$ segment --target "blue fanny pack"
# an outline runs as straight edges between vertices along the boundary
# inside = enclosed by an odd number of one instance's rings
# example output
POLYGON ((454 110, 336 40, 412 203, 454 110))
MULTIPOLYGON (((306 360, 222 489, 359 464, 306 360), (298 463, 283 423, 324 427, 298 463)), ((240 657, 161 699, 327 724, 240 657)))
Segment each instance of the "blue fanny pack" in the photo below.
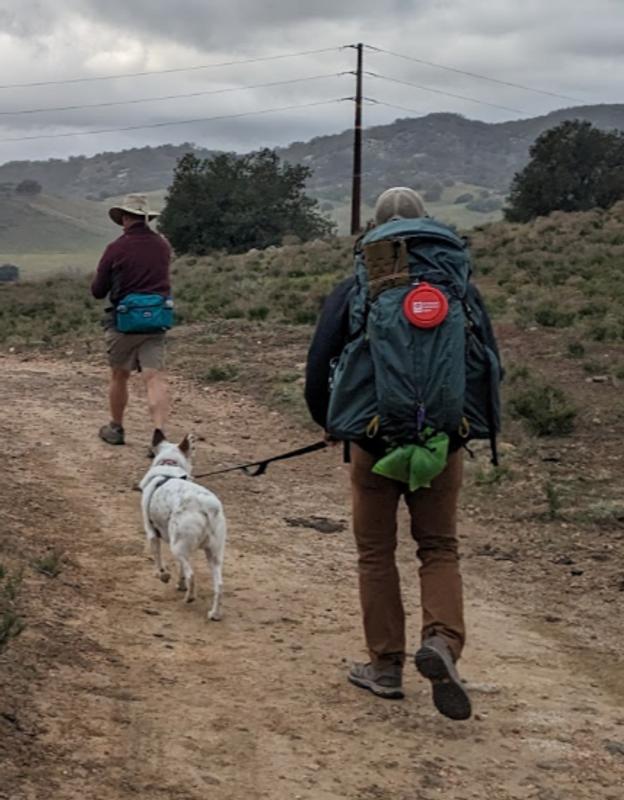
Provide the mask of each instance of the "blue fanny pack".
POLYGON ((156 333, 166 331, 174 325, 173 308, 173 299, 157 294, 143 294, 133 293, 127 295, 120 301, 115 310, 116 329, 122 333, 156 333))

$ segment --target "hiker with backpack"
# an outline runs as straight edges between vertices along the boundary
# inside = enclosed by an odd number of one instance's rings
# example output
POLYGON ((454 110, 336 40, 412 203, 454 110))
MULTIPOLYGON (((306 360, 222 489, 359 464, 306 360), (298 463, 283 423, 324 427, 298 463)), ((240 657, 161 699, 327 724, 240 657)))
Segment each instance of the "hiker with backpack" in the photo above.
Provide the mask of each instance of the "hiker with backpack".
POLYGON ((99 429, 99 437, 110 445, 123 445, 125 441, 123 418, 128 399, 128 380, 133 370, 141 372, 145 384, 149 409, 155 431, 164 431, 168 412, 167 382, 164 373, 165 333, 173 324, 170 276, 171 249, 167 241, 148 225, 158 214, 151 211, 145 195, 133 194, 127 196, 122 204, 109 209, 109 215, 116 224, 123 227, 123 234, 105 249, 91 286, 92 295, 97 299, 109 297, 110 303, 103 322, 111 371, 109 392, 110 422, 99 429))
MULTIPOLYGON (((351 683, 388 699, 403 698, 402 674, 406 655, 405 620, 396 561, 398 505, 404 497, 410 516, 411 534, 418 546, 422 616, 421 643, 414 660, 419 673, 431 681, 435 708, 451 719, 469 719, 471 712, 470 699, 455 667, 466 641, 456 522, 458 501, 462 482, 463 448, 471 439, 489 438, 495 463, 499 415, 500 358, 489 319, 477 288, 470 283, 471 268, 466 243, 447 227, 427 216, 421 197, 411 189, 397 187, 385 191, 376 202, 374 226, 355 245, 355 274, 338 285, 324 304, 308 355, 305 397, 313 419, 325 429, 328 441, 342 441, 350 464, 354 531, 358 554, 359 589, 369 663, 353 665, 347 677, 351 683)), ((404 574, 404 585, 412 587, 412 579, 404 574)))

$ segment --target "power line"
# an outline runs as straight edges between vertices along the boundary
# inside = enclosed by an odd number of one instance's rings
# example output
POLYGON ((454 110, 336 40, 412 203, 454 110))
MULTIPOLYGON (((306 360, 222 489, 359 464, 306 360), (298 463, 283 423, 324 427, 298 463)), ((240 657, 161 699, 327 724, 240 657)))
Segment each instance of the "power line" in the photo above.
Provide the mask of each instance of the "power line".
POLYGON ((406 111, 410 113, 413 113, 419 116, 425 116, 432 112, 424 112, 421 110, 414 109, 406 107, 400 105, 392 104, 372 98, 366 97, 365 100, 368 104, 382 106, 398 110, 406 111))
POLYGON ((239 65, 273 61, 332 52, 337 52, 343 49, 348 46, 326 48, 269 56, 235 60, 195 66, 154 70, 98 76, 82 77, 44 81, 21 83, 4 84, 0 85, 0 90, 15 88, 23 88, 82 83, 158 75, 197 71, 239 65))
POLYGON ((436 63, 398 53, 369 45, 365 45, 367 49, 373 52, 381 53, 428 66, 486 81, 497 84, 540 94, 561 99, 583 103, 586 101, 578 98, 512 82, 502 80, 481 74, 459 69, 446 65, 436 63))
POLYGON ((47 107, 9 111, 0 111, 0 116, 18 116, 49 112, 60 112, 130 105, 212 95, 216 95, 248 90, 288 85, 314 81, 330 78, 339 77, 352 73, 348 71, 337 73, 332 73, 299 78, 211 90, 206 90, 189 93, 115 101, 53 107, 47 107))
POLYGON ((501 105, 477 99, 432 88, 408 81, 368 71, 364 73, 368 76, 386 81, 411 87, 426 91, 472 102, 487 106, 520 114, 529 113, 522 110, 501 105))
POLYGON ((185 120, 154 123, 142 125, 136 125, 121 127, 50 134, 4 138, 0 139, 0 143, 15 142, 49 139, 53 139, 97 135, 118 132, 124 132, 165 127, 170 126, 184 125, 231 119, 235 119, 258 115, 267 114, 326 105, 348 101, 353 101, 353 97, 343 97, 324 101, 318 101, 302 104, 285 106, 246 112, 185 120))
POLYGON ((433 112, 426 111, 405 107, 400 105, 390 104, 383 101, 378 100, 374 98, 365 97, 364 99, 367 104, 375 106, 375 105, 388 107, 393 109, 405 111, 418 115, 419 117, 426 116, 433 112))

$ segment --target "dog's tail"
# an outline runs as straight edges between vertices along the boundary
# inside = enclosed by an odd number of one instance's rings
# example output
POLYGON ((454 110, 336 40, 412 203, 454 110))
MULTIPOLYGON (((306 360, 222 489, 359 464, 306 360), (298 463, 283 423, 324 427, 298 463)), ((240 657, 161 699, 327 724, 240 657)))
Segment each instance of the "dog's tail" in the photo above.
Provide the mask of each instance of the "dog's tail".
POLYGON ((224 547, 227 536, 227 524, 224 512, 222 507, 219 507, 215 514, 213 510, 213 517, 212 517, 214 529, 219 541, 223 543, 224 547))

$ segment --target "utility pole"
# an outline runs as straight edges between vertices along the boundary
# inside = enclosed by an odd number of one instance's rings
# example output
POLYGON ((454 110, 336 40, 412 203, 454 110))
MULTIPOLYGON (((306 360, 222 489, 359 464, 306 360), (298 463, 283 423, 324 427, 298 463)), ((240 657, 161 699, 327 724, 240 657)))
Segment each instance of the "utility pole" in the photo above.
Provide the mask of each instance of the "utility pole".
POLYGON ((355 47, 357 54, 355 109, 354 140, 352 197, 351 220, 351 235, 359 233, 361 226, 361 198, 362 176, 362 95, 363 73, 363 43, 358 43, 355 47))

